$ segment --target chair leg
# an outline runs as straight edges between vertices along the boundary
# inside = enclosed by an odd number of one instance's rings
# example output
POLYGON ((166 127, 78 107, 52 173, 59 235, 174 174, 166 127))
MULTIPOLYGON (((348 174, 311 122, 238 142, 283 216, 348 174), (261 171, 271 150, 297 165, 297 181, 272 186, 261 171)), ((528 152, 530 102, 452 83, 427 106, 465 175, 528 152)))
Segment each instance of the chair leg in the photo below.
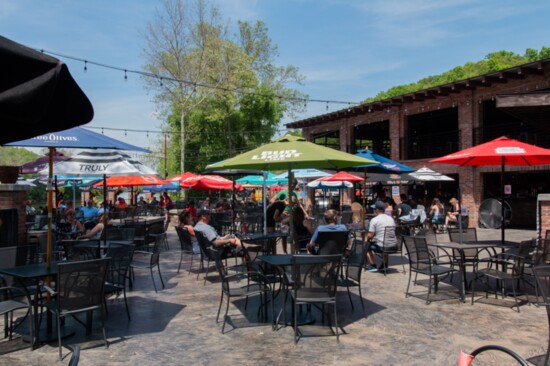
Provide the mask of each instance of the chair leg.
POLYGON ((219 306, 216 319, 216 323, 220 322, 219 321, 219 316, 221 311, 221 307, 223 302, 224 294, 223 290, 222 289, 220 300, 219 306))
POLYGON ((163 290, 165 287, 161 273, 160 266, 160 264, 157 264, 157 268, 159 275, 160 280, 162 285, 163 290))
POLYGON ((227 300, 226 309, 224 316, 224 319, 222 327, 222 334, 224 334, 224 331, 228 315, 229 304, 230 302, 230 298, 231 297, 227 296, 227 300))
POLYGON ((429 299, 430 293, 431 295, 432 281, 432 277, 430 273, 429 278, 429 283, 427 296, 426 301, 427 306, 430 302, 429 299))
POLYGON ((209 272, 210 264, 210 259, 208 259, 207 265, 206 272, 204 276, 204 278, 203 287, 206 283, 206 279, 209 272))
POLYGON ((413 272, 409 271, 409 278, 407 284, 406 295, 406 299, 409 295, 409 290, 412 277, 412 273, 413 272))
POLYGON ((130 315, 128 303, 127 301, 126 290, 126 289, 124 285, 123 293, 125 305, 127 313, 128 318, 129 322, 131 320, 131 316, 130 315))
POLYGON ((108 348, 109 344, 107 340, 105 326, 105 310, 103 306, 100 311, 101 311, 101 315, 102 329, 103 336, 105 344, 105 348, 108 348))
POLYGON ((519 303, 517 297, 516 290, 514 282, 516 281, 512 280, 512 288, 513 294, 515 301, 516 306, 518 313, 520 312, 519 303))
POLYGON ((59 313, 57 313, 57 333, 58 339, 59 357, 60 362, 62 359, 62 352, 61 333, 61 321, 59 313))
POLYGON ((350 289, 348 285, 347 287, 347 291, 350 302, 352 309, 352 311, 354 311, 354 307, 350 292, 350 289))
POLYGON ((359 291, 359 294, 361 302, 363 313, 365 312, 364 302, 363 300, 361 288, 360 283, 358 287, 359 291))
POLYGON ((335 324, 336 336, 337 343, 339 343, 339 332, 338 327, 337 310, 336 303, 335 301, 332 305, 334 310, 334 320, 335 324))
POLYGON ((158 292, 156 286, 153 273, 153 267, 150 267, 150 273, 152 280, 152 284, 153 282, 154 289, 156 293, 158 292))
POLYGON ((297 333, 297 326, 298 328, 297 321, 297 306, 296 301, 294 301, 293 308, 293 314, 294 320, 293 318, 294 336, 294 342, 296 346, 298 340, 297 333))
POLYGON ((180 260, 177 272, 179 275, 181 267, 181 266, 183 259, 184 252, 182 251, 181 250, 180 260))

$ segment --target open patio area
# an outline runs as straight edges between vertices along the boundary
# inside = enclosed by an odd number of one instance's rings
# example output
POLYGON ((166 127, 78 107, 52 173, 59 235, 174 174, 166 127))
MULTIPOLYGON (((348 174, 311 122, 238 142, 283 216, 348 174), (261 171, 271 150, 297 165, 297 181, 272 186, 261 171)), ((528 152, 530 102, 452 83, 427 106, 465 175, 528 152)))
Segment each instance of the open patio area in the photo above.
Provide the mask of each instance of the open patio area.
MULTIPOLYGON (((251 302, 245 314, 243 301, 239 300, 229 307, 230 320, 225 334, 221 334, 221 323, 216 324, 216 314, 220 296, 220 282, 213 266, 204 286, 202 273, 196 281, 197 259, 192 273, 188 272, 191 257, 185 255, 181 273, 177 274, 180 254, 177 236, 172 226, 169 230, 170 251, 161 252, 161 268, 166 287, 155 294, 148 271, 137 271, 133 290, 127 292, 132 320, 128 322, 122 298, 107 301, 109 311, 106 330, 111 347, 104 349, 99 324, 99 315, 95 317, 93 336, 86 338, 84 329, 75 324, 76 335, 65 340, 64 345, 81 345, 80 365, 116 365, 249 364, 259 365, 292 364, 401 365, 456 365, 460 350, 470 351, 482 345, 496 344, 511 348, 526 359, 545 354, 548 334, 546 308, 523 304, 520 313, 507 307, 478 303, 470 306, 470 295, 463 304, 458 299, 458 290, 444 283, 440 293, 429 306, 424 302, 426 287, 421 283, 410 290, 420 296, 404 297, 409 273, 404 274, 398 258, 392 257, 390 270, 386 277, 381 273, 363 272, 362 287, 366 310, 363 314, 356 290, 352 289, 352 297, 355 307, 353 312, 344 288, 338 291, 339 323, 345 332, 337 345, 335 337, 303 337, 294 346, 292 326, 273 331, 270 324, 257 324, 256 317, 257 302, 251 302)), ((30 352, 28 346, 0 356, 0 365, 44 365, 67 364, 70 357, 69 349, 63 348, 64 361, 58 361, 57 341, 30 352)), ((512 360, 489 354, 475 359, 478 364, 497 365, 512 364, 512 360)), ((535 231, 507 230, 507 239, 518 241, 535 237, 535 231)), ((303 327, 303 331, 327 333, 326 321, 321 328, 320 313, 313 311, 318 320, 312 327, 303 327)), ((478 229, 480 239, 498 239, 501 231, 488 229, 478 229)), ((281 294, 275 300, 276 313, 280 308, 281 294)))

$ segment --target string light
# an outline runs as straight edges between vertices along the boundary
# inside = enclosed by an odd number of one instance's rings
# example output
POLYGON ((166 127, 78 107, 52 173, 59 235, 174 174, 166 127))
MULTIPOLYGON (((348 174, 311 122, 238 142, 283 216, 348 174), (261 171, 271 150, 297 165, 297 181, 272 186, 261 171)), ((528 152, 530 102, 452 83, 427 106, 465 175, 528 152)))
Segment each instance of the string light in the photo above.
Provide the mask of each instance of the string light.
POLYGON ((84 60, 84 70, 86 73, 87 69, 87 62, 88 61, 84 60))
POLYGON ((124 80, 127 81, 128 80, 127 71, 128 70, 124 70, 124 80))
MULTIPOLYGON (((86 63, 85 64, 85 70, 87 70, 87 63, 92 64, 99 67, 119 71, 124 72, 126 77, 130 73, 131 73, 150 78, 159 79, 161 88, 163 85, 162 79, 180 84, 188 85, 193 87, 193 92, 195 92, 197 87, 219 90, 227 92, 240 92, 245 95, 249 95, 263 97, 273 97, 273 95, 244 91, 240 88, 234 88, 232 89, 215 85, 204 84, 186 80, 182 80, 175 78, 166 76, 162 76, 158 74, 110 65, 103 63, 63 54, 51 51, 43 50, 39 50, 40 52, 63 58, 86 63)), ((274 95, 282 100, 292 101, 296 102, 305 101, 306 103, 311 102, 331 104, 338 104, 359 105, 363 103, 357 102, 335 100, 320 99, 274 95)))

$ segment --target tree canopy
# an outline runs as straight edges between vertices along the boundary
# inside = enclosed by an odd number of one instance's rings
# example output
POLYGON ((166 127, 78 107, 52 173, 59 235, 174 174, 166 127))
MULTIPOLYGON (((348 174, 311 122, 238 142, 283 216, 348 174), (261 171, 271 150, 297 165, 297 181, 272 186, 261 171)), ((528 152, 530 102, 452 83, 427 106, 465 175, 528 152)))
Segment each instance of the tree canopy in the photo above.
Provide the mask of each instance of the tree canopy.
POLYGON ((200 171, 209 163, 224 159, 271 140, 284 114, 300 111, 304 104, 298 101, 303 95, 287 85, 303 81, 296 67, 276 65, 278 50, 269 37, 267 26, 261 20, 254 23, 238 22, 237 34, 229 35, 219 10, 204 0, 197 0, 185 3, 181 0, 162 0, 163 8, 159 10, 156 21, 148 25, 145 70, 160 75, 167 75, 165 80, 148 80, 148 85, 155 93, 159 108, 165 112, 163 129, 172 136, 168 150, 168 171, 170 175, 184 171, 200 171))
POLYGON ((550 58, 550 47, 542 47, 540 51, 534 49, 528 48, 523 56, 510 51, 500 51, 487 54, 483 60, 476 62, 468 62, 462 66, 457 66, 450 70, 439 75, 431 76, 426 77, 414 83, 395 86, 385 91, 382 91, 373 97, 365 99, 364 103, 368 103, 418 91, 419 90, 425 89, 477 76, 492 72, 501 70, 547 58, 550 58))
POLYGON ((0 146, 0 165, 13 166, 20 166, 26 163, 37 159, 40 155, 26 149, 22 148, 6 146, 0 146))

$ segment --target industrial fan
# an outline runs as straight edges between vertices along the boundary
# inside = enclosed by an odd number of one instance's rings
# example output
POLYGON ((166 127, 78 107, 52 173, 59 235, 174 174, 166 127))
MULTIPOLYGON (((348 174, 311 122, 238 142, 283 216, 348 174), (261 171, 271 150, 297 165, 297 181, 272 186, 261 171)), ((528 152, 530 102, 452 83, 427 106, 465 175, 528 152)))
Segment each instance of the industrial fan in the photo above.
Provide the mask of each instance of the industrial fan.
MULTIPOLYGON (((500 200, 492 198, 483 201, 480 206, 479 211, 479 221, 480 227, 497 229, 501 228, 502 222, 502 204, 500 200)), ((512 211, 511 207, 508 202, 504 201, 504 223, 505 227, 509 225, 512 217, 512 211)))

